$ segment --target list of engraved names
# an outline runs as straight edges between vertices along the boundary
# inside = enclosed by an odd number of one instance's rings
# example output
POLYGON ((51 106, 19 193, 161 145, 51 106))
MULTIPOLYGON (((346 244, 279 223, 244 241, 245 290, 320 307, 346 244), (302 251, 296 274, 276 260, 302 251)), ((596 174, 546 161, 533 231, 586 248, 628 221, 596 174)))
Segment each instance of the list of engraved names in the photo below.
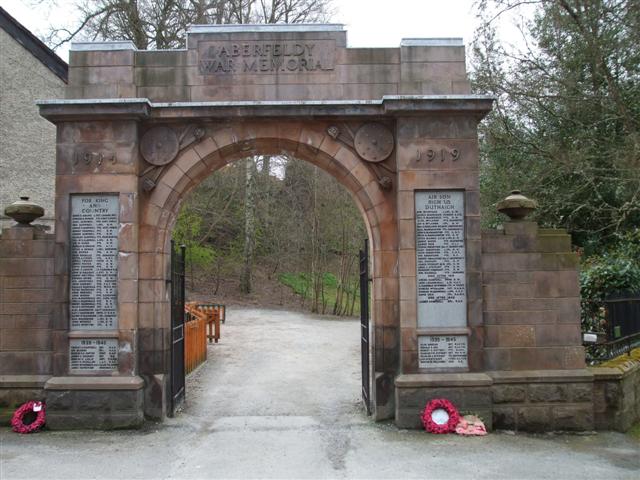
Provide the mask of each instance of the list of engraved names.
POLYGON ((462 191, 422 191, 415 193, 417 288, 418 312, 418 327, 459 327, 466 326, 466 289, 465 266, 464 217, 464 200, 462 191))
POLYGON ((71 339, 69 360, 70 364, 70 370, 74 371, 112 371, 118 368, 117 356, 118 354, 118 343, 117 339, 71 339))
POLYGON ((467 344, 468 340, 466 335, 426 335, 418 337, 418 346, 419 368, 468 368, 467 351, 467 344))
POLYGON ((70 284, 71 310, 71 330, 108 330, 117 328, 117 271, 119 216, 118 196, 98 194, 94 195, 72 195, 71 208, 71 279, 70 284))

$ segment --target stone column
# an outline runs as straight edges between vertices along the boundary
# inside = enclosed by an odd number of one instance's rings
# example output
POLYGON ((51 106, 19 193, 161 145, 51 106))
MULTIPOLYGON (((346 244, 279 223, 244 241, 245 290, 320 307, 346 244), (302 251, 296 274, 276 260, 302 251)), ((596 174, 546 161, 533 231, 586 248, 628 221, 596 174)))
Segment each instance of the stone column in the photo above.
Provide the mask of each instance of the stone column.
POLYGON ((141 105, 120 106, 118 116, 108 103, 92 108, 78 107, 70 103, 42 109, 44 116, 57 124, 55 265, 56 285, 54 327, 53 377, 45 384, 48 413, 47 424, 52 429, 81 428, 112 428, 137 426, 143 422, 142 397, 143 380, 138 376, 138 223, 139 197, 138 122, 141 105), (105 274, 103 279, 79 278, 78 268, 96 268, 113 270, 114 264, 117 274, 114 289, 105 274), (77 300, 72 316, 70 296, 74 287, 78 297, 96 295, 96 308, 87 314, 85 300, 77 300), (108 236, 106 217, 92 218, 109 210, 116 238, 110 243, 97 237, 108 236), (102 319, 110 301, 115 303, 115 318, 111 321, 102 319), (76 270, 72 272, 72 253, 76 259, 76 270), (105 259, 89 260, 92 255, 102 255, 105 259), (71 230, 72 214, 78 223, 71 230), (72 238, 79 246, 72 252, 72 238), (117 253, 109 246, 117 242, 117 253), (112 207, 102 209, 96 208, 108 204, 112 207), (105 292, 101 301, 100 291, 105 292))
MULTIPOLYGON (((396 421, 400 426, 417 427, 420 423, 418 413, 435 392, 446 395, 460 407, 484 413, 490 425, 490 378, 479 372, 483 370, 483 349, 480 217, 479 204, 477 124, 482 114, 458 116, 454 110, 427 117, 406 117, 398 119, 398 149, 399 191, 398 195, 400 303, 402 373, 396 380, 396 421), (424 286, 419 299, 417 279, 417 255, 432 255, 423 245, 423 253, 416 249, 416 194, 420 192, 451 193, 457 200, 464 231, 464 262, 459 266, 445 265, 442 272, 447 279, 453 277, 447 268, 464 269, 464 275, 460 276, 455 300, 449 298, 442 303, 452 305, 458 302, 454 318, 419 311, 419 302, 425 300, 424 286), (438 343, 437 349, 430 345, 428 351, 420 353, 420 344, 438 343), (459 305, 464 294, 464 305, 459 305), (455 347, 457 354, 450 355, 455 347)), ((442 241, 454 233, 442 231, 442 241)), ((449 253, 443 256, 444 263, 449 263, 449 253)), ((447 295, 451 298, 451 287, 447 287, 447 295)), ((449 213, 443 212, 443 218, 449 218, 449 213)))

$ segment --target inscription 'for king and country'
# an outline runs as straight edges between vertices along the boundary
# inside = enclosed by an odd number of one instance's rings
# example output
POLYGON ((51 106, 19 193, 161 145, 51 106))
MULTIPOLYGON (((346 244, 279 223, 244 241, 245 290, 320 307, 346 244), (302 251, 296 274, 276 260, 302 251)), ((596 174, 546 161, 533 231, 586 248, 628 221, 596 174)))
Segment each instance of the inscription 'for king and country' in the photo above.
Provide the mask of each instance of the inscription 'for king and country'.
POLYGON ((288 73, 329 71, 334 69, 333 57, 335 53, 335 45, 333 41, 301 42, 292 41, 276 43, 264 42, 201 42, 198 49, 200 53, 198 65, 200 74, 243 74, 266 73, 288 73))
POLYGON ((118 195, 89 194, 85 195, 72 195, 71 200, 71 218, 70 235, 71 239, 70 312, 71 316, 70 325, 72 330, 111 330, 117 328, 117 272, 118 252, 119 208, 118 195))

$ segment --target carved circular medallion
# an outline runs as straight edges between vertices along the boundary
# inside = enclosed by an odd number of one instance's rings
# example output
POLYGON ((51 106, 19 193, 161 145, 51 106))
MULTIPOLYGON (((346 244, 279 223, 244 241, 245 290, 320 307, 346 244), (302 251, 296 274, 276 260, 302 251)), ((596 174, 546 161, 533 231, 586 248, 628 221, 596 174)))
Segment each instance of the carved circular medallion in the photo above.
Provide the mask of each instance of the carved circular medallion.
POLYGON ((368 123, 361 126, 356 133, 354 139, 354 146, 357 152, 364 160, 375 163, 382 162, 390 156, 394 147, 394 138, 392 132, 385 126, 379 123, 368 123))
POLYGON ((149 163, 156 166, 162 166, 171 162, 176 156, 179 150, 179 142, 176 133, 168 127, 164 126, 158 126, 152 128, 145 133, 142 138, 140 144, 140 151, 144 159, 149 163))

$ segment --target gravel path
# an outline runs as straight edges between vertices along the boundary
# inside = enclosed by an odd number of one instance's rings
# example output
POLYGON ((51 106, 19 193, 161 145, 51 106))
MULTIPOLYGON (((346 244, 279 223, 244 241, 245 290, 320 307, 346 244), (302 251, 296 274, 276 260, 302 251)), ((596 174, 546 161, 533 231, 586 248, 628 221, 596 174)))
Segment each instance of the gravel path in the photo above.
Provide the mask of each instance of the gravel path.
POLYGON ((484 438, 462 438, 454 435, 430 436, 423 432, 399 430, 389 423, 372 423, 360 407, 359 321, 255 309, 229 309, 220 344, 209 347, 209 360, 188 378, 186 405, 180 414, 162 424, 149 424, 139 431, 101 432, 48 432, 20 437, 6 429, 0 430, 0 478, 150 478, 543 478, 640 479, 640 444, 621 433, 601 433, 590 435, 515 435, 499 432, 484 438))

